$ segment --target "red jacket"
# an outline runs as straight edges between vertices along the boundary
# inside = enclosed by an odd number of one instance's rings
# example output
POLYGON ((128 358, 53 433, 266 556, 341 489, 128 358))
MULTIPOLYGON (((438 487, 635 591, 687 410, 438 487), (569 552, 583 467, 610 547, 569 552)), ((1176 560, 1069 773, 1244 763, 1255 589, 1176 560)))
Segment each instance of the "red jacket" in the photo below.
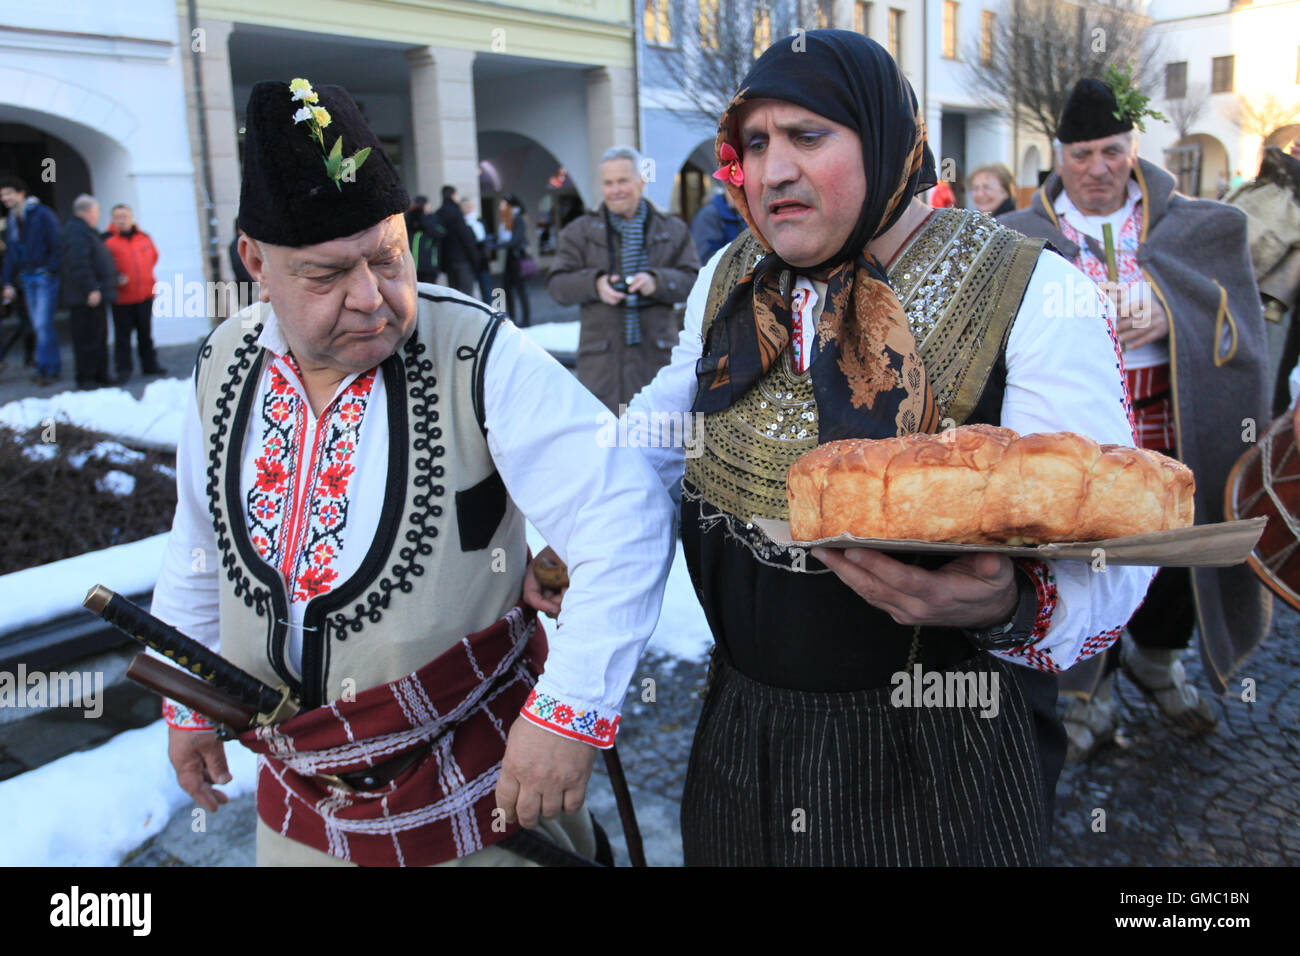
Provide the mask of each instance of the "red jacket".
POLYGON ((154 269, 158 259, 158 253, 151 239, 137 225, 129 237, 121 235, 111 224, 105 236, 105 243, 114 258, 118 272, 127 276, 127 282, 118 289, 117 303, 125 305, 141 302, 151 298, 155 282, 154 269))

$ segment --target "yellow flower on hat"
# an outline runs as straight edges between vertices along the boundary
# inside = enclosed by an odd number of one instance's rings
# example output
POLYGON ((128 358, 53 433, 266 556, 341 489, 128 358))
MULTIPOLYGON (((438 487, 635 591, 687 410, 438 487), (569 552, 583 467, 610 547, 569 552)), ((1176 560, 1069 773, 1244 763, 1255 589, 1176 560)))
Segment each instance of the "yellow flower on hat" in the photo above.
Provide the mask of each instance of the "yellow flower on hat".
POLYGON ((319 97, 305 78, 294 78, 289 85, 292 95, 292 101, 305 103, 293 113, 294 124, 307 122, 309 133, 320 146, 327 175, 341 192, 344 178, 353 182, 356 172, 370 155, 371 147, 364 147, 345 159, 342 153, 342 136, 336 137, 330 150, 326 148, 322 130, 331 124, 332 118, 328 110, 315 104, 319 97))
POLYGON ((294 78, 289 85, 295 101, 305 101, 309 103, 316 103, 318 100, 318 95, 311 87, 310 82, 303 78, 294 78))

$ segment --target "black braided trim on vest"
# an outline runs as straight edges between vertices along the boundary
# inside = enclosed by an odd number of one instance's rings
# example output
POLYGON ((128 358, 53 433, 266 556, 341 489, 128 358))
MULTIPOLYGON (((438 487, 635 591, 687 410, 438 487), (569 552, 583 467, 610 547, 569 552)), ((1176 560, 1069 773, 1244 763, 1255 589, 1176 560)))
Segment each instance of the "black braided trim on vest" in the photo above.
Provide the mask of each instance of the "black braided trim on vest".
MULTIPOLYGON (((227 579, 233 583, 235 597, 242 598, 246 606, 254 607, 258 616, 268 617, 268 631, 273 632, 275 617, 272 592, 258 586, 241 571, 235 543, 231 535, 231 516, 225 512, 219 490, 223 477, 218 471, 231 434, 231 420, 235 416, 236 390, 252 366, 260 347, 257 343, 262 327, 260 323, 241 337, 243 344, 235 350, 232 364, 227 367, 215 403, 216 413, 211 421, 214 428, 208 453, 207 479, 206 488, 221 565, 225 570, 227 579)), ((279 665, 267 641, 268 662, 279 675, 293 686, 293 682, 279 665)), ((205 339, 195 373, 197 383, 199 364, 212 356, 212 345, 205 339)))

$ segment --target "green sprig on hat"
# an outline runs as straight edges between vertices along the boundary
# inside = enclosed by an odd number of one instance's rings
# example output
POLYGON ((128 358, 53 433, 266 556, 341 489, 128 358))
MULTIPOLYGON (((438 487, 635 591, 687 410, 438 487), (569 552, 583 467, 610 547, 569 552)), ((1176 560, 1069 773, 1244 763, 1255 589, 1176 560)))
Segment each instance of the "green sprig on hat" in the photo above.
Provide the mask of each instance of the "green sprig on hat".
MULTIPOLYGON (((327 173, 338 190, 342 192, 342 173, 345 160, 342 154, 342 136, 336 138, 331 149, 325 150, 323 131, 333 120, 325 108, 317 105, 318 95, 305 78, 295 78, 289 85, 294 101, 305 104, 294 114, 294 123, 306 122, 311 135, 316 139, 321 148, 327 173)), ((345 161, 351 163, 351 171, 354 175, 368 157, 372 147, 363 147, 345 161)))
POLYGON ((1125 65, 1122 71, 1114 64, 1110 64, 1102 79, 1112 92, 1117 102, 1117 108, 1112 114, 1116 120, 1129 121, 1145 132, 1143 117, 1148 117, 1165 122, 1166 118, 1162 113, 1148 107, 1150 98, 1142 93, 1133 82, 1131 64, 1125 65))

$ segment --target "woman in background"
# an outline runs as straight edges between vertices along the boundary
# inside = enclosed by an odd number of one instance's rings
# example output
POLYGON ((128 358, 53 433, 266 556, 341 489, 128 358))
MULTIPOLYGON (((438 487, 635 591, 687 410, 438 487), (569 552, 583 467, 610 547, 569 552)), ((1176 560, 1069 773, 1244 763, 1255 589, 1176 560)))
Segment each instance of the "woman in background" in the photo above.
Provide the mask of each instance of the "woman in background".
POLYGON ((1009 169, 1001 163, 993 163, 978 167, 970 176, 970 193, 973 206, 977 210, 994 217, 1017 210, 1016 204, 1012 197, 1012 177, 1009 169))
POLYGON ((520 328, 530 325, 530 307, 522 273, 522 261, 527 258, 526 223, 523 204, 513 193, 500 200, 498 211, 498 248, 505 249, 505 259, 503 281, 507 304, 507 313, 520 328))

